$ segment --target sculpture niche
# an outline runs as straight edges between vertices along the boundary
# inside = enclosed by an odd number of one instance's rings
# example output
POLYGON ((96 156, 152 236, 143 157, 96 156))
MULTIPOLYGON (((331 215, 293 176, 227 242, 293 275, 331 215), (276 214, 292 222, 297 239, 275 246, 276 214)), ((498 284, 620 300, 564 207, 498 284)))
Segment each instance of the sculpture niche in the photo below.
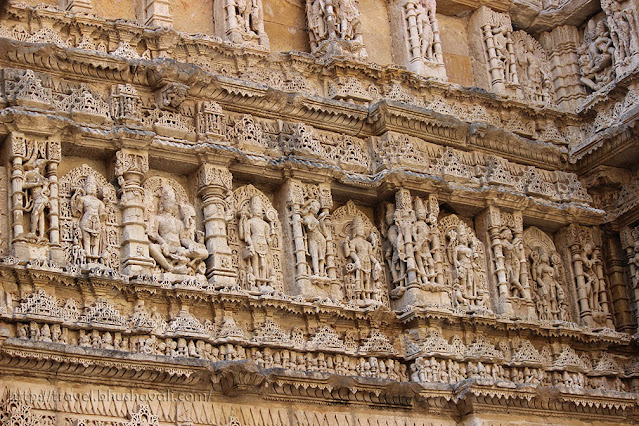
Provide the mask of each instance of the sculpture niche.
POLYGON ((529 227, 524 232, 524 239, 526 256, 528 263, 532 297, 536 310, 539 319, 545 321, 572 321, 565 287, 565 275, 561 258, 551 238, 537 227, 529 227))
POLYGON ((231 203, 233 207, 234 213, 230 218, 228 225, 229 245, 233 254, 234 263, 238 270, 238 288, 257 294, 272 295, 282 290, 281 247, 280 239, 282 231, 277 212, 272 206, 268 198, 260 191, 251 185, 247 185, 236 189, 233 193, 231 203))
POLYGON ((293 244, 291 245, 296 264, 296 292, 309 300, 330 300, 337 303, 343 300, 343 294, 341 284, 336 278, 335 255, 335 249, 333 241, 333 230, 330 209, 332 202, 329 186, 308 184, 291 179, 287 184, 287 200, 291 221, 290 230, 293 244))
POLYGON ((436 0, 397 0, 390 8, 392 33, 400 36, 393 39, 394 57, 397 63, 404 64, 412 71, 419 74, 444 80, 446 79, 446 73, 441 45, 438 21, 436 15, 436 0))
POLYGON ((146 205, 149 210, 147 220, 147 232, 149 240, 149 253, 156 263, 156 273, 160 275, 161 280, 176 281, 191 278, 195 278, 199 281, 205 282, 205 260, 208 256, 208 252, 204 243, 204 235, 202 231, 196 229, 195 210, 189 202, 183 187, 173 180, 159 177, 153 177, 146 180, 143 185, 146 196, 146 205))
POLYGON ((440 231, 445 240, 446 259, 445 272, 447 276, 447 280, 451 288, 452 300, 452 307, 464 311, 476 311, 481 310, 490 311, 486 272, 486 257, 483 243, 478 239, 470 226, 456 215, 452 214, 441 219, 439 225, 440 231))
POLYGON ((217 35, 235 43, 264 48, 269 50, 269 40, 264 27, 262 0, 224 0, 226 1, 214 2, 214 21, 217 35))
POLYGON ((11 172, 11 191, 13 247, 13 253, 17 258, 25 260, 46 260, 50 259, 60 264, 64 261, 64 255, 60 246, 59 228, 58 224, 59 216, 57 169, 61 154, 59 141, 53 140, 42 141, 38 140, 28 140, 20 134, 11 134, 9 138, 10 144, 10 154, 12 163, 11 172))
POLYGON ((60 213, 61 239, 68 263, 74 265, 81 270, 88 270, 109 268, 114 271, 118 271, 120 266, 120 244, 119 215, 115 188, 100 174, 85 164, 70 171, 60 179, 60 213))
POLYGON ((367 56, 363 41, 361 25, 357 0, 307 0, 306 5, 307 18, 311 48, 313 53, 318 56, 331 55, 345 56, 364 60, 367 56))
POLYGON ((439 207, 434 196, 428 198, 428 211, 419 197, 413 198, 408 190, 401 189, 397 192, 395 205, 389 204, 385 206, 383 229, 384 240, 384 257, 388 266, 391 282, 391 298, 397 301, 397 306, 420 305, 431 304, 441 306, 450 306, 449 292, 445 287, 441 246, 437 221, 439 207))
POLYGON ((579 60, 582 75, 581 82, 593 91, 597 91, 610 82, 614 77, 613 61, 615 54, 615 49, 609 31, 607 23, 604 16, 600 14, 589 20, 584 30, 583 39, 582 43, 578 46, 579 60))
POLYGON ((361 307, 388 305, 388 299, 387 280, 383 270, 381 241, 379 232, 370 220, 353 202, 349 201, 346 205, 339 208, 332 214, 333 232, 336 238, 341 244, 341 249, 336 259, 338 274, 338 281, 343 282, 344 301, 361 307))

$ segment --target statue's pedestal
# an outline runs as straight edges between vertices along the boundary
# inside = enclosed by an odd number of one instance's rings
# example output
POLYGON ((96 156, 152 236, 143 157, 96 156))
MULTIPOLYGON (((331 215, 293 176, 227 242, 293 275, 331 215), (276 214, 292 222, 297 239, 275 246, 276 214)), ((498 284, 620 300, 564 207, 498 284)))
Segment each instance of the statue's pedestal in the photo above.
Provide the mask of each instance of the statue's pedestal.
POLYGON ((499 311, 508 315, 514 318, 523 319, 537 319, 536 309, 532 301, 517 297, 508 297, 500 301, 499 311))
POLYGON ((16 241, 13 244, 13 255, 21 261, 39 260, 40 261, 48 261, 50 254, 50 248, 47 241, 37 242, 33 242, 26 240, 16 241))
POLYGON ((447 307, 451 306, 451 300, 448 292, 440 288, 432 288, 428 289, 421 286, 414 286, 405 290, 401 296, 398 295, 397 299, 393 303, 394 309, 401 309, 410 306, 422 306, 435 305, 441 307, 447 307))
POLYGON ((343 300, 343 294, 340 283, 333 279, 321 277, 308 277, 308 278, 297 279, 298 294, 307 300, 324 299, 329 299, 336 302, 339 302, 343 300))
POLYGON ((415 73, 426 77, 430 77, 445 81, 447 80, 447 77, 445 65, 432 61, 430 61, 424 58, 414 58, 410 63, 408 67, 410 71, 415 72, 415 73))

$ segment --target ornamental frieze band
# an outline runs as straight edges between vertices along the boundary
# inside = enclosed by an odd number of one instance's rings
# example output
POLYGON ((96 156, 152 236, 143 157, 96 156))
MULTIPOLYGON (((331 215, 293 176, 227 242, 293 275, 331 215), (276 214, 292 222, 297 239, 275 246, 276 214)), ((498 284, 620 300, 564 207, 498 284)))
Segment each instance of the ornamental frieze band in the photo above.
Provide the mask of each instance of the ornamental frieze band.
POLYGON ((30 0, 0 3, 0 425, 363 426, 542 424, 625 424, 639 421, 639 138, 639 0, 438 0, 297 0, 286 5, 270 0, 212 0, 193 2, 162 0, 30 0))

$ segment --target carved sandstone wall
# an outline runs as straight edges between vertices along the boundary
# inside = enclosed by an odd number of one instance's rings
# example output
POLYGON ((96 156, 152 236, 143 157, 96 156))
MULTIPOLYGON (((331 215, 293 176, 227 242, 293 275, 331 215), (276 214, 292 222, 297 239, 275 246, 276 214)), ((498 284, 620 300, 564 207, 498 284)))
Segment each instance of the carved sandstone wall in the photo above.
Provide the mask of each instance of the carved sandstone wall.
POLYGON ((166 0, 73 0, 41 2, 4 2, 0 25, 0 425, 372 425, 620 424, 637 422, 639 291, 639 188, 637 133, 639 94, 639 2, 635 0, 570 1, 374 0, 220 0, 197 2, 166 0))

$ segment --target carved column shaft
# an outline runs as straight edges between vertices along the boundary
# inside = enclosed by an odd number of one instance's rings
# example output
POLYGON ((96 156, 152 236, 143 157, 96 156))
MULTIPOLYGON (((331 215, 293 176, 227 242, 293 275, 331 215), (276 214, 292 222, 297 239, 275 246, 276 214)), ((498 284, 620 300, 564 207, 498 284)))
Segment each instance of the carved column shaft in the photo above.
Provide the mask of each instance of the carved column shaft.
POLYGON ((584 324, 588 326, 592 325, 592 313, 586 289, 585 277, 581 255, 582 249, 579 244, 574 244, 570 246, 570 250, 577 289, 577 293, 580 316, 584 324))
POLYGON ((599 295, 601 308, 606 317, 607 326, 614 329, 612 318, 608 304, 607 286, 604 273, 600 246, 598 244, 594 250, 594 256, 598 261, 595 266, 596 275, 599 281, 599 287, 600 291, 599 295))
POLYGON ((47 166, 46 176, 49 181, 50 199, 49 228, 49 239, 51 247, 60 247, 59 209, 58 192, 57 170, 58 166, 58 162, 50 162, 47 166))
MULTIPOLYGON (((24 177, 23 172, 23 157, 15 155, 12 160, 11 185, 12 210, 13 222, 12 226, 14 239, 20 236, 24 233, 23 212, 22 206, 24 206, 24 194, 22 190, 24 177)), ((13 144, 16 137, 13 133, 11 136, 13 144)))
POLYGON ((486 45, 486 49, 488 56, 489 73, 491 78, 491 84, 494 90, 499 91, 505 90, 505 71, 502 67, 501 61, 498 58, 491 24, 487 24, 482 27, 484 40, 486 45))
POLYGON ((148 274, 154 262, 149 255, 149 244, 144 220, 145 208, 144 191, 141 185, 143 179, 148 170, 148 157, 146 152, 127 149, 122 149, 116 153, 115 173, 120 184, 121 198, 120 204, 122 215, 122 248, 123 270, 125 274, 134 275, 148 274))
MULTIPOLYGON (((621 244, 625 252, 626 258, 626 263, 628 266, 630 277, 629 275, 631 285, 630 292, 634 299, 634 312, 636 325, 639 324, 639 237, 639 228, 632 229, 628 227, 624 227, 620 233, 621 244)), ((616 306, 619 300, 623 300, 625 294, 626 280, 622 271, 618 271, 614 268, 609 267, 611 284, 611 290, 613 294, 613 300, 615 303, 615 313, 620 311, 616 306), (620 288, 620 290, 615 289, 620 288)))
POLYGON ((232 175, 226 167, 205 164, 200 167, 197 174, 198 193, 202 200, 205 232, 205 241, 207 249, 210 255, 207 261, 207 279, 218 288, 226 288, 234 286, 236 282, 237 274, 233 267, 232 260, 232 253, 228 243, 227 228, 226 223, 229 216, 230 207, 227 201, 227 197, 232 189, 232 175))
POLYGON ((584 87, 580 80, 580 76, 579 57, 577 51, 577 47, 580 43, 580 39, 579 30, 574 26, 563 25, 555 28, 551 31, 542 33, 539 38, 540 42, 548 54, 550 65, 556 96, 558 106, 566 108, 571 110, 577 107, 579 100, 586 95, 584 87))
POLYGON ((411 59, 417 58, 421 56, 421 49, 419 37, 419 32, 418 32, 416 15, 417 15, 414 2, 408 1, 405 6, 406 8, 406 16, 408 35, 408 47, 411 54, 411 59))

